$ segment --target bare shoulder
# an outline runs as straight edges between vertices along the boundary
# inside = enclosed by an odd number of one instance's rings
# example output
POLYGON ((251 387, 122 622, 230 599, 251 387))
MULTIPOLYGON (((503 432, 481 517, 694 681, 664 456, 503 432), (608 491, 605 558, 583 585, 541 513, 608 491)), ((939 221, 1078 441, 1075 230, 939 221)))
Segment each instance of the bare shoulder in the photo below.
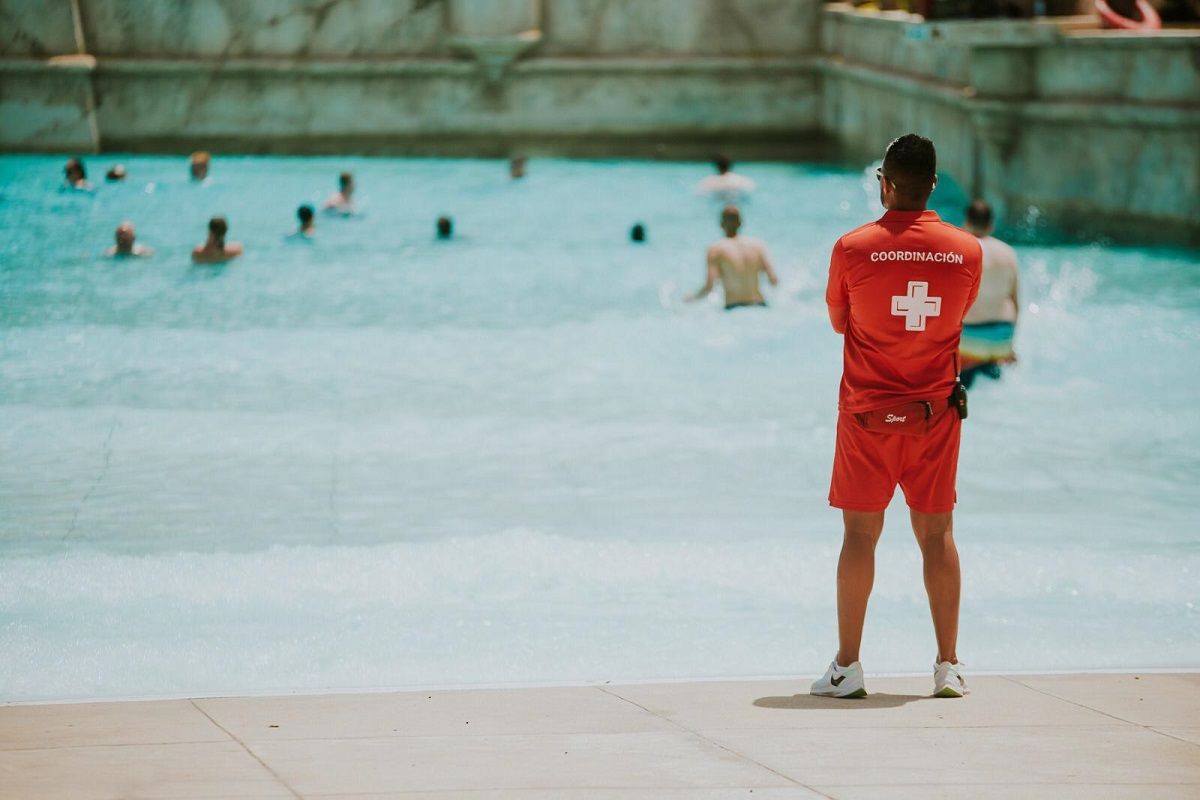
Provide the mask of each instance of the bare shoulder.
POLYGON ((1016 265, 1018 258, 1015 249, 1007 243, 993 237, 990 237, 995 244, 997 250, 1002 254, 1002 258, 1014 265, 1016 265))

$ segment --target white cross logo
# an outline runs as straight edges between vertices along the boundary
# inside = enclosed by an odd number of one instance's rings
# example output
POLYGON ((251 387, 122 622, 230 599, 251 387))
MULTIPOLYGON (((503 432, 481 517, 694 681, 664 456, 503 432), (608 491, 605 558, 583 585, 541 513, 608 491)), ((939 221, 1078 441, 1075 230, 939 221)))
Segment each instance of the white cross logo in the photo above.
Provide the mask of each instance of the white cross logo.
POLYGON ((942 297, 928 297, 929 284, 923 281, 909 281, 907 287, 907 294, 892 297, 891 315, 906 317, 905 329, 909 331, 922 331, 926 329, 926 317, 940 316, 941 302, 942 297))

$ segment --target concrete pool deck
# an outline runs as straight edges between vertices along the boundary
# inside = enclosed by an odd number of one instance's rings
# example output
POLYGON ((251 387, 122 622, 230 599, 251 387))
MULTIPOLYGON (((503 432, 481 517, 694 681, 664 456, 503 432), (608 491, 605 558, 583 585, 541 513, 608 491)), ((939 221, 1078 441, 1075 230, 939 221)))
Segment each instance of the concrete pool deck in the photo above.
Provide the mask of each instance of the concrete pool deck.
POLYGON ((867 678, 872 697, 857 702, 809 698, 805 679, 421 691, 0 706, 0 798, 356 798, 701 798, 991 798, 1200 798, 1200 674, 1130 673, 969 677, 974 694, 963 700, 930 699, 931 678, 867 678))

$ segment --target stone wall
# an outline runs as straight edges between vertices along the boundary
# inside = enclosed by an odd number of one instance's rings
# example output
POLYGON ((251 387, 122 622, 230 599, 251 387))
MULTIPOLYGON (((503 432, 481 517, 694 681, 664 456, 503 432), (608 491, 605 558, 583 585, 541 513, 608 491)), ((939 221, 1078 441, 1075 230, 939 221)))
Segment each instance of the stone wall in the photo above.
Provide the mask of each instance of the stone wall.
POLYGON ((989 198, 1010 227, 1018 228, 1034 219, 1068 232, 1107 233, 1135 239, 1174 239, 1200 244, 1200 31, 1165 32, 1157 35, 1063 29, 1051 22, 987 21, 928 23, 907 14, 861 15, 844 6, 827 7, 822 37, 828 57, 823 63, 822 122, 853 154, 878 154, 897 131, 916 131, 932 137, 938 145, 940 166, 972 194, 989 198))
POLYGON ((180 150, 197 147, 255 152, 322 152, 335 151, 488 154, 541 149, 575 153, 636 152, 691 156, 721 145, 740 155, 813 156, 827 140, 819 132, 818 0, 423 0, 0 0, 0 20, 10 23, 0 33, 0 147, 11 150, 180 150))

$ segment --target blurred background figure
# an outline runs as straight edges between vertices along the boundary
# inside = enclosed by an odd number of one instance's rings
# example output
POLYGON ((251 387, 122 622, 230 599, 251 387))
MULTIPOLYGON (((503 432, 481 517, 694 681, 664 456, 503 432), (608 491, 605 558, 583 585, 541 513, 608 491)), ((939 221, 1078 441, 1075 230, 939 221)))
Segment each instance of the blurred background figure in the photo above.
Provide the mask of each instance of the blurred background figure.
POLYGON ((130 257, 143 257, 153 255, 153 249, 136 243, 136 235, 133 223, 124 220, 115 230, 115 245, 106 251, 106 256, 119 258, 130 257))
POLYGON ((123 164, 116 164, 109 169, 105 176, 107 181, 112 182, 117 182, 124 181, 127 176, 126 169, 123 164))
POLYGON ((228 228, 227 220, 222 216, 213 216, 210 221, 208 227, 208 235, 205 243, 194 248, 192 252, 192 261, 199 263, 219 263, 227 261, 242 255, 243 247, 241 243, 235 242, 227 244, 225 240, 228 228))
POLYGON ((744 201, 749 194, 755 189, 755 183, 750 179, 732 171, 732 162, 728 157, 722 154, 718 154, 714 157, 713 162, 718 174, 702 180, 697 186, 697 191, 702 194, 713 196, 728 204, 737 204, 744 201))
POLYGON ((64 184, 66 188, 81 190, 91 190, 91 184, 87 181, 86 170, 81 160, 77 158, 69 158, 64 168, 65 182, 64 184))
POLYGON ((440 216, 436 222, 436 237, 440 240, 450 240, 453 236, 453 222, 451 218, 447 216, 440 216))
POLYGON ((527 160, 526 156, 516 156, 511 159, 509 166, 510 176, 513 180, 524 178, 526 174, 527 160))
POLYGON ((354 214, 355 210, 352 198, 355 187, 353 175, 349 172, 342 172, 339 176, 339 190, 333 194, 324 202, 323 209, 328 212, 340 214, 346 216, 354 214))
POLYGON ((767 305, 760 291, 760 274, 765 274, 772 286, 777 286, 779 281, 767 254, 764 243, 757 239, 740 236, 738 232, 742 223, 739 208, 728 204, 721 212, 720 224, 725 236, 708 247, 706 282, 699 291, 686 297, 687 302, 698 300, 708 295, 719 281, 724 289, 726 310, 742 307, 767 305))
POLYGON ((632 242, 639 243, 644 243, 646 240, 646 231, 645 226, 639 222, 633 225, 630 231, 630 238, 632 242))
POLYGON ((986 201, 977 198, 967 209, 964 227, 979 239, 983 255, 983 271, 978 297, 966 314, 960 348, 962 383, 969 388, 977 376, 982 374, 994 379, 1000 378, 1000 365, 1016 361, 1013 342, 1019 307, 1018 294, 1019 275, 1017 257, 1013 248, 992 236, 994 229, 993 211, 986 201))
POLYGON ((211 159, 210 153, 206 151, 196 151, 190 155, 190 174, 192 179, 198 181, 202 181, 206 179, 208 175, 211 159))
POLYGON ((297 208, 296 214, 298 221, 298 228, 290 237, 310 238, 315 235, 315 214, 313 206, 308 204, 303 204, 297 208))

